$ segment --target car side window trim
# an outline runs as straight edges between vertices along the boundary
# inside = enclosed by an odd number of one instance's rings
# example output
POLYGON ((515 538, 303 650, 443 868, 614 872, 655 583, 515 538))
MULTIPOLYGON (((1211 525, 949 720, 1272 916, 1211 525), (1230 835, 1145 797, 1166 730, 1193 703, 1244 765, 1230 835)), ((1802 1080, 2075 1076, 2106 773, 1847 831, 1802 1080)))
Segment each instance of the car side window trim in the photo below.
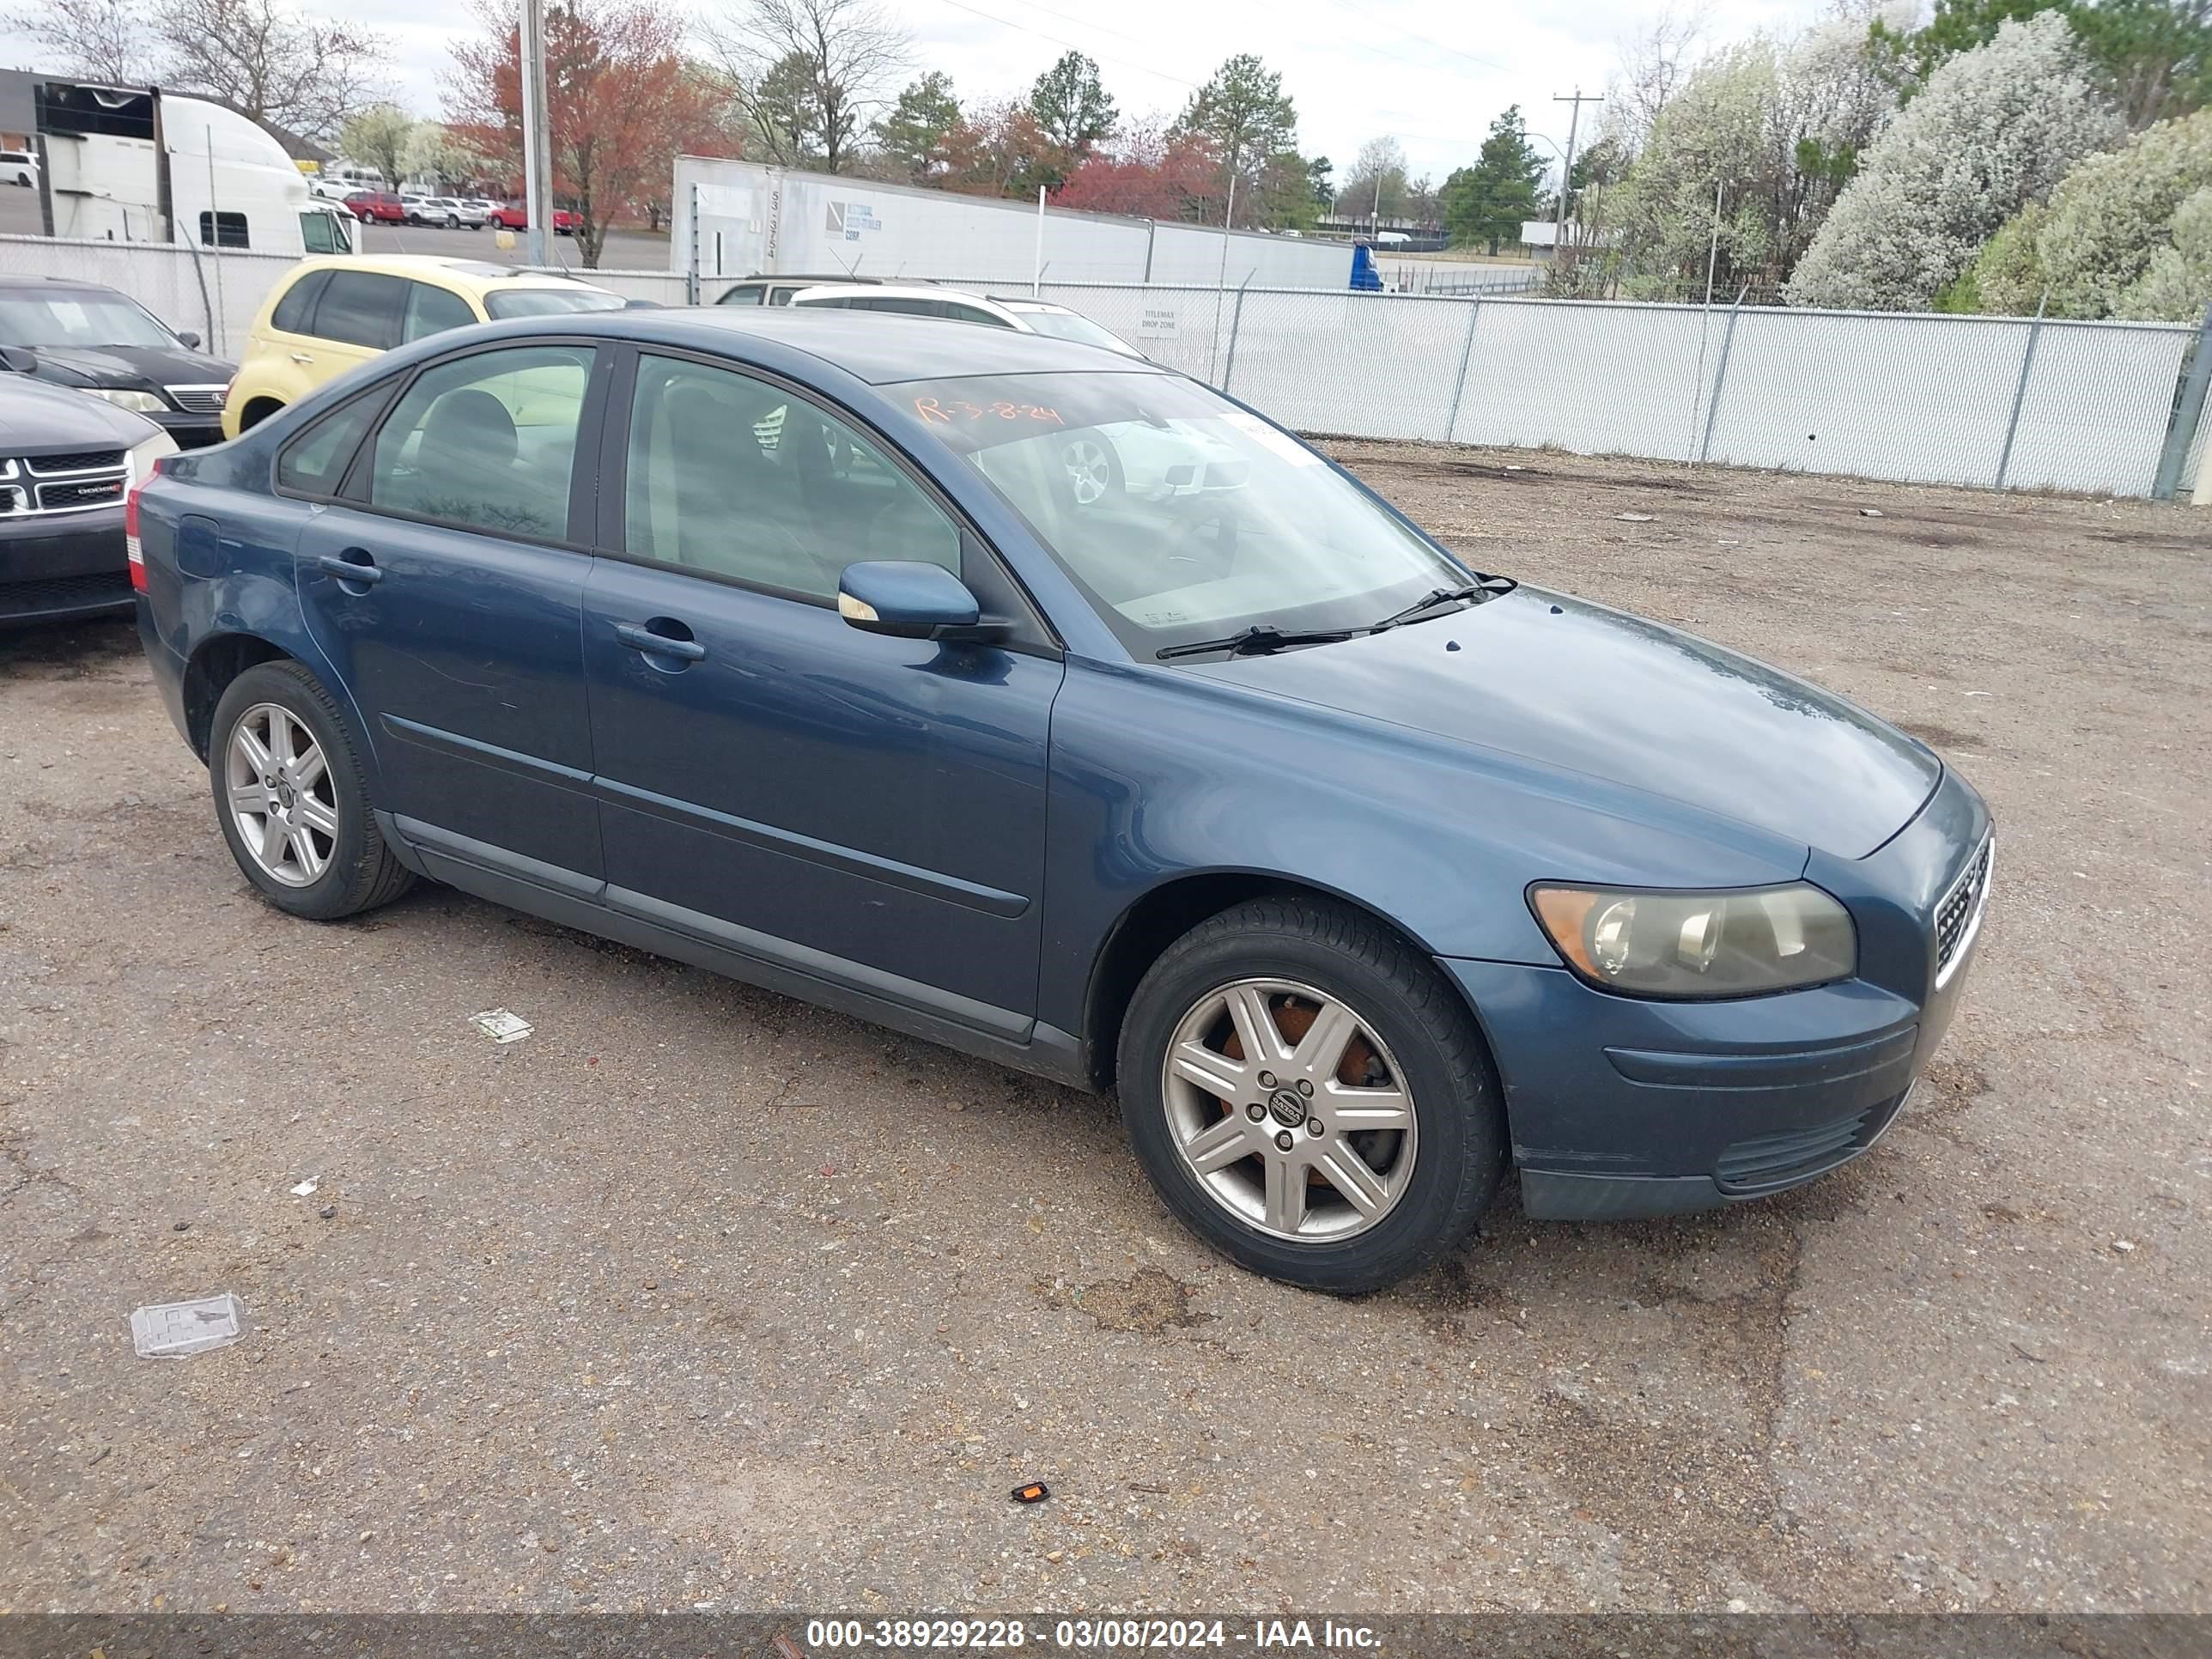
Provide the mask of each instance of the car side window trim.
POLYGON ((769 368, 657 341, 647 345, 623 342, 619 367, 600 402, 599 489, 592 550, 596 556, 824 609, 835 608, 834 599, 629 553, 627 549, 626 496, 630 423, 639 356, 647 354, 756 379, 851 427, 878 449, 947 517, 959 533, 963 551, 972 548, 988 562, 1004 589, 1018 603, 1014 636, 1002 642, 1001 649, 1058 659, 1065 643, 1014 570, 969 517, 902 448, 860 415, 769 368))
POLYGON ((624 343, 592 335, 557 334, 511 337, 438 354, 392 377, 386 402, 356 447, 338 495, 329 501, 375 518, 415 524, 592 556, 597 550, 588 538, 597 514, 598 477, 586 459, 604 453, 605 411, 611 374, 624 343), (593 352, 592 368, 582 396, 574 442, 565 538, 549 538, 417 514, 373 504, 368 498, 368 474, 382 425, 425 373, 466 358, 533 346, 584 348, 593 352), (580 526, 587 535, 578 538, 580 526))

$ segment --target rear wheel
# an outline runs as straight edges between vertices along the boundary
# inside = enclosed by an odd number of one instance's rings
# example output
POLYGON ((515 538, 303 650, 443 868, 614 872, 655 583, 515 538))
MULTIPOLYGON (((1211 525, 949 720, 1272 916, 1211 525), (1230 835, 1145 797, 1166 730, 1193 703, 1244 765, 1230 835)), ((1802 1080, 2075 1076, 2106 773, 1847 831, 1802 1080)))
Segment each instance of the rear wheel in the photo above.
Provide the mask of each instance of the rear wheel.
POLYGON ((1061 458, 1071 499, 1077 507, 1088 507, 1112 496, 1118 496, 1127 486, 1120 456, 1112 443, 1093 433, 1073 437, 1063 447, 1061 458))
POLYGON ((317 920, 333 920, 387 903, 405 890, 413 878, 384 842, 374 820, 364 768, 331 695, 303 665, 289 659, 255 665, 239 676, 226 690, 215 712, 210 751, 210 779, 220 828, 241 871, 267 900, 291 914, 317 920))
POLYGON ((1500 1097, 1486 1048, 1468 1011, 1429 960, 1369 916, 1323 901, 1273 897, 1248 902, 1201 924, 1166 951, 1138 987, 1125 1022, 1119 1057, 1120 1097, 1133 1146, 1165 1202, 1196 1232, 1249 1269, 1302 1285, 1344 1294, 1374 1290, 1424 1268, 1462 1242, 1490 1203, 1504 1170, 1507 1148, 1500 1097))

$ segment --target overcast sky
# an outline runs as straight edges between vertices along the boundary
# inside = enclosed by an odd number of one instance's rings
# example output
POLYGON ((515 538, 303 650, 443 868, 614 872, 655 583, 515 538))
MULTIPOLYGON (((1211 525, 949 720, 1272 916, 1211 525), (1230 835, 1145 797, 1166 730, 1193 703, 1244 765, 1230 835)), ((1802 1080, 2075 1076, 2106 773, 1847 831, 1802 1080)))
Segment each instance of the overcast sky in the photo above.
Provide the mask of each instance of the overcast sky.
MULTIPOLYGON (((1340 178, 1365 140, 1389 133, 1403 143, 1414 175, 1443 176, 1473 159, 1489 121, 1508 104, 1520 103, 1532 131, 1565 145, 1569 106, 1551 100, 1576 88, 1601 94, 1618 59, 1620 40, 1649 24, 1666 0, 1584 0, 1525 8, 1401 0, 886 0, 886 8, 913 35, 915 69, 949 71, 963 100, 1023 92, 1069 46, 1090 53, 1125 114, 1173 113, 1226 56, 1253 51, 1279 71, 1297 109, 1302 149, 1331 157, 1340 178)), ((307 0, 306 9, 342 15, 384 33, 394 44, 390 75, 400 99, 426 115, 439 112, 438 76, 451 39, 466 31, 466 8, 455 0, 307 0)), ((1700 5, 1711 39, 1734 39, 1759 27, 1800 27, 1820 9, 1820 0, 1709 0, 1700 5)), ((38 68, 24 40, 0 31, 0 61, 38 68)), ((694 10, 709 9, 717 0, 677 0, 694 10)))

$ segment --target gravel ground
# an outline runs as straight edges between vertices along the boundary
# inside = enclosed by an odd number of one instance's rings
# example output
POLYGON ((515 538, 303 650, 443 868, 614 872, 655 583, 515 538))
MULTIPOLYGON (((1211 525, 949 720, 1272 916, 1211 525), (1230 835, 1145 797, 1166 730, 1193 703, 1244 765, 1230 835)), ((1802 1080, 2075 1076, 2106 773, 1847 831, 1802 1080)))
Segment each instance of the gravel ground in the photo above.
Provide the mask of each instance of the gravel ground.
POLYGON ((1799 1194, 1689 1221, 1600 1228, 1527 1224, 1509 1196, 1457 1261, 1396 1292, 1344 1303, 1276 1287, 1224 1266, 1178 1231, 1139 1180, 1110 1106, 433 888, 350 925, 290 921, 249 895, 213 830, 204 775, 173 735, 124 627, 47 631, 0 644, 0 1610, 732 1608, 1886 1609, 2212 1610, 2212 1140, 2205 1131, 2212 684, 2205 520, 2185 509, 1361 444, 1345 457, 1476 562, 1674 621, 1832 685, 1936 743, 1990 797, 2004 837, 1996 896, 1964 1007, 1913 1109, 1868 1160, 1799 1194), (134 1358, 126 1320, 134 1305, 228 1290, 250 1310, 245 1341, 181 1362, 134 1358), (530 1039, 495 1047, 467 1019, 502 1005, 535 1023, 530 1039), (1006 1491, 1032 1476, 1055 1490, 1024 1509, 1006 1491))

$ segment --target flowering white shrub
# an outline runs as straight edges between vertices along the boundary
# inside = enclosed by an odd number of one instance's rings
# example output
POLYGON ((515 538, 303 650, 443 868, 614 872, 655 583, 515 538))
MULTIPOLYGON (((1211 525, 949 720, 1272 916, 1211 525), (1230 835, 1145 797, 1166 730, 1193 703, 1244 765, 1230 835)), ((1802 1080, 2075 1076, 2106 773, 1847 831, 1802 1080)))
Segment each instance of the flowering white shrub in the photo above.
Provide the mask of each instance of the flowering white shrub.
POLYGON ((2051 197, 2050 219, 2036 240, 2043 274, 2051 287, 2051 314, 2095 318, 2122 314, 2122 300, 2145 275, 2158 251, 2175 246, 2177 210, 2192 195, 2212 183, 2212 110, 2152 125, 2116 152, 2087 158, 2069 172, 2051 197))
POLYGON ((1971 266, 1978 250, 2023 204, 2046 197, 2077 159, 2118 143, 2124 127, 2082 64, 2075 37, 2061 15, 2048 12, 2026 21, 2007 21, 1988 44, 1947 60, 1874 140, 1787 286, 1791 304, 1892 310, 1921 309, 1971 266))
POLYGON ((2114 307, 2114 315, 2127 319, 2193 321, 2201 318, 2212 299, 2212 185, 2187 196, 2172 218, 2172 242, 2153 251, 2142 276, 2121 294, 2114 307))

